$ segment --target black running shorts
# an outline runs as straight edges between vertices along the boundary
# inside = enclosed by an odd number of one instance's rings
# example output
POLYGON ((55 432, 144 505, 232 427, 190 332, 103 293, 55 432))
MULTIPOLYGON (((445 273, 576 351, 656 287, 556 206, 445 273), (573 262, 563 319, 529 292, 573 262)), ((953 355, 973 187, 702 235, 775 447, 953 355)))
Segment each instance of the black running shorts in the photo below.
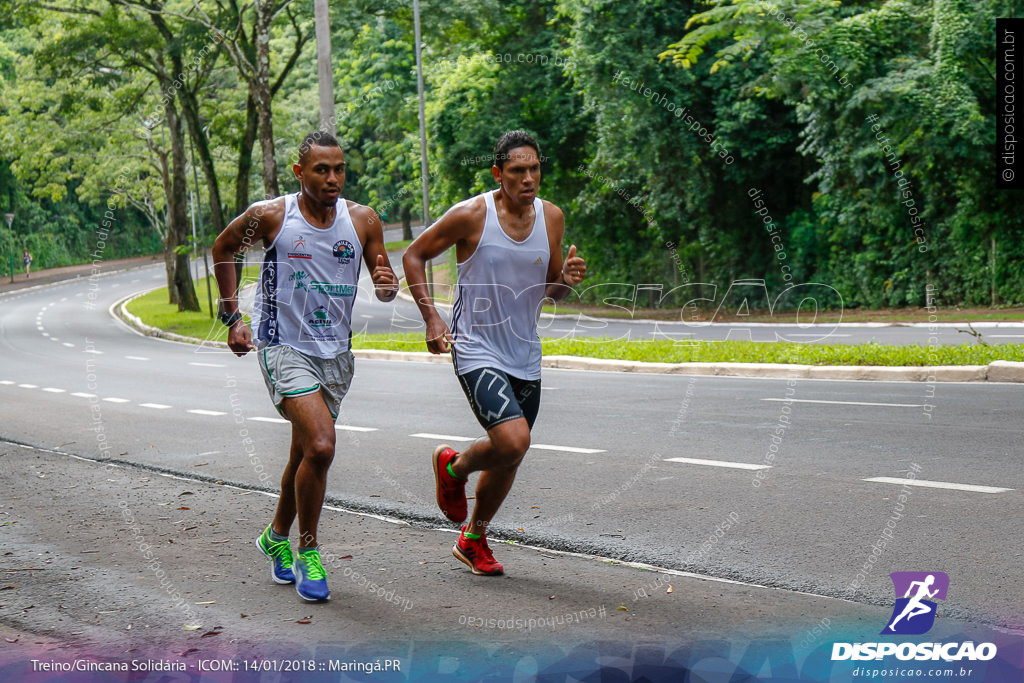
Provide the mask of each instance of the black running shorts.
POLYGON ((458 376, 475 415, 482 426, 488 430, 504 422, 519 418, 525 418, 531 430, 538 414, 541 390, 541 380, 524 380, 509 376, 504 371, 494 368, 480 368, 458 376))

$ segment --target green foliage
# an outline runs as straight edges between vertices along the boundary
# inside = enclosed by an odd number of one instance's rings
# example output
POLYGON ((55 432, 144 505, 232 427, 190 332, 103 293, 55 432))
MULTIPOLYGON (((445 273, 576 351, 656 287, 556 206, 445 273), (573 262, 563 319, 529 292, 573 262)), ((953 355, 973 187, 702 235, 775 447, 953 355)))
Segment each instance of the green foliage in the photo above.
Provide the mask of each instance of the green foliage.
MULTIPOLYGON (((498 135, 511 128, 526 128, 538 138, 544 158, 541 194, 566 211, 566 243, 575 243, 589 264, 589 283, 661 283, 666 291, 688 281, 716 284, 720 293, 738 278, 763 279, 771 292, 790 282, 821 282, 836 287, 848 307, 923 306, 928 285, 943 306, 1024 304, 1024 227, 1014 193, 997 191, 991 174, 996 108, 991 28, 996 17, 1014 14, 1013 0, 780 0, 628 0, 529 0, 517 3, 424 0, 422 12, 431 213, 435 218, 457 201, 494 187, 489 156, 498 135), (760 189, 765 213, 759 216, 750 195, 760 189)), ((161 92, 150 67, 156 53, 193 55, 210 40, 206 29, 183 17, 166 15, 175 38, 167 46, 148 18, 105 0, 75 0, 76 15, 25 3, 1 11, 5 29, 0 32, 0 209, 17 213, 14 232, 0 231, 0 255, 29 246, 39 268, 88 259, 110 204, 117 218, 106 245, 108 258, 152 250, 167 234, 166 170, 169 148, 162 131, 161 92)), ((396 0, 372 0, 331 6, 337 124, 349 165, 347 196, 375 208, 391 222, 422 214, 418 107, 411 7, 396 0)), ((262 187, 259 153, 244 147, 248 89, 235 68, 215 50, 183 83, 194 88, 216 175, 256 200, 262 187)), ((311 48, 301 51, 272 102, 281 189, 298 189, 290 171, 299 139, 317 125, 316 71, 311 48)), ((312 24, 311 7, 295 5, 272 26, 270 56, 274 79, 312 24)), ((250 29, 253 7, 211 2, 213 22, 250 29)), ((189 0, 167 0, 171 11, 191 9, 189 0)), ((225 212, 244 209, 225 196, 225 212)), ((199 225, 211 225, 204 202, 199 225)), ((686 304, 669 297, 662 306, 686 304)))
MULTIPOLYGON (((828 366, 914 366, 985 365, 995 360, 1024 361, 1024 345, 1013 344, 989 345, 966 344, 958 346, 893 346, 876 344, 848 345, 786 343, 764 343, 744 341, 704 342, 674 342, 667 340, 632 340, 596 338, 592 339, 542 339, 544 356, 563 355, 607 359, 665 363, 774 363, 828 366)), ((353 348, 382 349, 400 351, 425 351, 425 345, 422 333, 374 335, 362 334, 353 337, 353 348)))

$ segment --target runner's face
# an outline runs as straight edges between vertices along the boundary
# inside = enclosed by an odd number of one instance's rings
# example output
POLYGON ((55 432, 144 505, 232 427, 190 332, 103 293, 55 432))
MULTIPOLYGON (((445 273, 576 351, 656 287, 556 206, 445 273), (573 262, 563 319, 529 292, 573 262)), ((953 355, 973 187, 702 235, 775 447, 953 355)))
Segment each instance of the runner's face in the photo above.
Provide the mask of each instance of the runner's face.
POLYGON ((339 147, 329 146, 325 147, 313 145, 303 165, 296 164, 293 168, 296 176, 302 184, 304 193, 308 199, 317 201, 325 205, 333 206, 343 190, 345 181, 345 164, 343 151, 339 147))
POLYGON ((495 165, 493 171, 496 180, 500 182, 507 196, 520 205, 530 205, 536 197, 541 176, 540 163, 536 152, 532 147, 523 146, 510 149, 502 170, 495 165))

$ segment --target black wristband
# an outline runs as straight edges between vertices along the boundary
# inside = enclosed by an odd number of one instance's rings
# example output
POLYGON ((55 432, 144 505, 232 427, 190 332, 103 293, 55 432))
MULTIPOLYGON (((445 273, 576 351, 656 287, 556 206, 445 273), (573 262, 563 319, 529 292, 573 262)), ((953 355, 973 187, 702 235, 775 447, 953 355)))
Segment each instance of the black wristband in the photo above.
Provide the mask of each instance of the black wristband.
POLYGON ((243 317, 240 311, 236 311, 232 314, 222 313, 219 318, 223 324, 227 327, 231 327, 243 317))

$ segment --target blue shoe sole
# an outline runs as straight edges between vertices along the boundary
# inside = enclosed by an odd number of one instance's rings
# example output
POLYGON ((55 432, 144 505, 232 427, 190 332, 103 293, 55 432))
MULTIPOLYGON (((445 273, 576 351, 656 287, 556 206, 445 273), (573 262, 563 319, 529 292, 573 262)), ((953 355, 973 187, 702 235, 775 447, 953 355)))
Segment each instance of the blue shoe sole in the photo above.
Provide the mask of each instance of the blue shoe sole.
POLYGON ((260 544, 262 534, 255 539, 254 543, 258 550, 266 557, 270 564, 271 577, 274 583, 281 585, 286 585, 295 583, 294 574, 291 579, 278 577, 277 573, 274 566, 274 558, 268 554, 266 552, 260 544))

